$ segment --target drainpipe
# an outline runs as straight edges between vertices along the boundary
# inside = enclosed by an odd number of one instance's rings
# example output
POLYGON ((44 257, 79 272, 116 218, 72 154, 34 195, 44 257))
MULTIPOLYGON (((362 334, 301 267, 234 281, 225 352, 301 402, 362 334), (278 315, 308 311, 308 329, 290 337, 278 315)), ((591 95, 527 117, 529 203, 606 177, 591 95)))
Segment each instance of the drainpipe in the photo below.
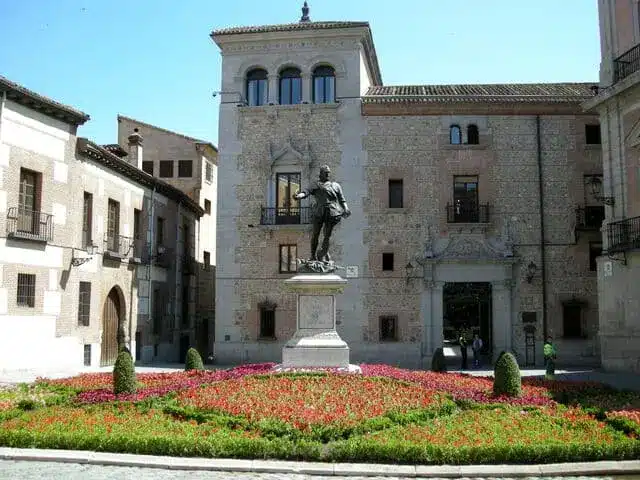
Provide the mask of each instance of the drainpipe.
MULTIPOLYGON (((150 237, 148 248, 149 261, 147 267, 147 276, 149 284, 149 299, 148 303, 149 307, 148 318, 152 318, 154 310, 153 299, 154 301, 154 291, 152 281, 153 252, 155 241, 155 195, 157 186, 154 184, 151 197, 151 206, 150 217, 151 219, 149 227, 150 237)), ((153 324, 151 324, 151 333, 154 334, 153 329, 153 324)), ((155 346, 154 348, 154 357, 155 355, 155 346)), ((155 318, 152 319, 155 323, 155 318)))
MULTIPOLYGON (((176 248, 176 258, 177 260, 175 270, 175 278, 174 282, 175 288, 174 315, 174 329, 179 330, 179 337, 178 341, 180 341, 181 335, 180 328, 181 330, 181 324, 177 324, 177 300, 179 293, 179 285, 178 283, 179 273, 182 269, 182 257, 178 255, 179 237, 180 228, 181 220, 181 200, 178 204, 178 209, 176 223, 176 238, 175 242, 176 248)), ((184 242, 183 244, 183 256, 184 254, 184 242)), ((182 318, 180 322, 185 322, 182 318)), ((184 302, 184 299, 181 300, 184 302)), ((177 360, 180 362, 180 359, 177 360)))
POLYGON ((538 175, 539 198, 540 206, 539 210, 540 228, 540 233, 541 237, 540 242, 541 268, 542 292, 542 300, 543 304, 542 315, 543 339, 545 342, 548 334, 547 317, 547 296, 546 273, 545 236, 544 201, 544 195, 543 172, 541 145, 541 130, 540 115, 536 115, 536 131, 537 153, 538 175))

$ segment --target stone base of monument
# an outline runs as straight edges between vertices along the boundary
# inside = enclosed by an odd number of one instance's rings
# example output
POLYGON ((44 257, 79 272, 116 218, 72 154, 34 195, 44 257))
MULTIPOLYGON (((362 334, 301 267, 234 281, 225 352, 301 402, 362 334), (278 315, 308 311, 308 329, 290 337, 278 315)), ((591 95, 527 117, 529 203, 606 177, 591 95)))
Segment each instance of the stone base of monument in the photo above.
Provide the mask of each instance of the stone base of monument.
POLYGON ((301 371, 328 370, 354 372, 360 372, 360 366, 349 364, 349 348, 346 342, 342 340, 336 330, 336 294, 342 294, 347 281, 338 275, 330 273, 304 273, 295 276, 285 281, 286 286, 297 294, 297 331, 282 349, 282 363, 274 368, 278 371, 301 371))

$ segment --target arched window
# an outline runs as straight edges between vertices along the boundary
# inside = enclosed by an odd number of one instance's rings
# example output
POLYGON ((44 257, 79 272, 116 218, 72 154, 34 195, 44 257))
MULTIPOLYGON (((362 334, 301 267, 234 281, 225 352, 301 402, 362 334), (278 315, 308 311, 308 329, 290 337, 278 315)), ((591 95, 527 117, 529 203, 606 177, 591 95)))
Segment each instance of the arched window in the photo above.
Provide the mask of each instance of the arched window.
POLYGON ((246 95, 248 106, 256 106, 265 105, 268 101, 268 75, 266 70, 262 69, 254 69, 247 73, 246 80, 246 95))
POLYGON ((300 70, 296 68, 286 68, 280 72, 280 79, 279 94, 280 104, 297 104, 301 103, 302 97, 302 83, 300 70))
POLYGON ((472 145, 476 145, 479 144, 479 131, 477 125, 473 124, 471 124, 467 126, 467 143, 472 145))
POLYGON ((319 66, 314 69, 313 74, 313 99, 315 104, 328 103, 335 103, 335 69, 329 66, 319 66))
POLYGON ((454 145, 458 145, 462 143, 462 139, 461 130, 459 126, 457 125, 452 125, 450 128, 450 144, 454 145))

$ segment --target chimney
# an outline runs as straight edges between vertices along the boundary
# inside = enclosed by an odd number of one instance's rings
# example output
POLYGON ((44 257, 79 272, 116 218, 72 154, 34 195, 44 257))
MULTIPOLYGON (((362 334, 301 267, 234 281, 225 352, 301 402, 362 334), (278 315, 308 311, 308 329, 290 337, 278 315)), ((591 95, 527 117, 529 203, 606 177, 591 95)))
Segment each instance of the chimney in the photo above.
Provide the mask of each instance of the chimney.
POLYGON ((138 132, 138 128, 134 128, 134 133, 128 136, 129 154, 129 163, 135 166, 142 171, 143 153, 143 138, 138 132))

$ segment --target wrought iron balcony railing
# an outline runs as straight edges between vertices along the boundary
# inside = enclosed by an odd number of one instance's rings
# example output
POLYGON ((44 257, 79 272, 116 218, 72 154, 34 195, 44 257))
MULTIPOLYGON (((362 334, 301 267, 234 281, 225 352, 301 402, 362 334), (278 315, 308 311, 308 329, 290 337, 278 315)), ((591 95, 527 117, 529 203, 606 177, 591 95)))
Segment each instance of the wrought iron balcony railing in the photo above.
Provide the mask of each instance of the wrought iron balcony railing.
POLYGON ((7 237, 45 242, 53 241, 53 215, 21 208, 22 207, 9 207, 7 214, 7 237))
POLYGON ((462 203, 463 204, 447 204, 447 223, 489 223, 489 204, 470 205, 462 203))
POLYGON ((576 229, 580 230, 589 231, 591 230, 596 231, 600 230, 603 221, 605 216, 604 206, 587 206, 576 208, 575 215, 576 213, 576 229))
POLYGON ((134 248, 134 238, 120 235, 107 235, 104 241, 105 246, 104 249, 104 256, 119 259, 127 258, 132 256, 134 248))
POLYGON ((614 83, 618 82, 629 76, 639 70, 640 70, 640 44, 638 44, 618 57, 613 61, 614 73, 614 83))
POLYGON ((607 248, 608 253, 617 253, 636 249, 640 249, 640 217, 634 217, 610 223, 606 226, 607 248))
POLYGON ((310 214, 310 207, 288 208, 272 208, 262 207, 260 223, 262 225, 284 225, 307 224, 311 223, 310 214))

